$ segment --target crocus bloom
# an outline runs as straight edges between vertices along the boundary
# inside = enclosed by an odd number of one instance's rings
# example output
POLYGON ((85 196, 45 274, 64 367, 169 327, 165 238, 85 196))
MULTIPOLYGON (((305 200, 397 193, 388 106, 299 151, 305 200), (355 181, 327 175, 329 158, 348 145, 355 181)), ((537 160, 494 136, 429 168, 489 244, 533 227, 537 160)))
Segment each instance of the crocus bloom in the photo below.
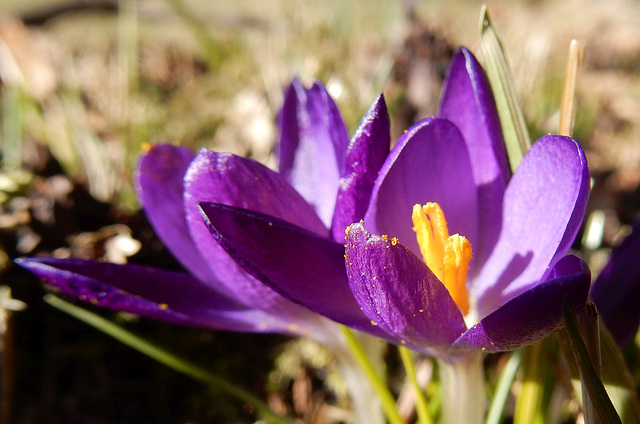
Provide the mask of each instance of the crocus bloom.
MULTIPOLYGON (((202 219, 197 202, 215 202, 267 214, 330 238, 332 219, 341 177, 348 173, 354 185, 370 184, 357 193, 371 192, 373 181, 372 175, 358 173, 358 161, 369 166, 368 171, 376 173, 389 151, 389 124, 382 96, 377 100, 350 144, 344 123, 335 104, 321 84, 317 83, 309 90, 295 79, 285 94, 286 99, 279 120, 282 140, 279 144, 281 175, 253 161, 229 154, 212 152, 204 149, 197 155, 187 149, 167 144, 154 146, 141 156, 135 174, 136 190, 145 212, 157 234, 190 274, 133 265, 122 265, 75 259, 33 258, 18 259, 17 263, 28 269, 65 294, 107 308, 126 311, 168 322, 243 332, 277 332, 311 337, 329 343, 335 328, 328 320, 288 300, 247 273, 214 241, 202 219), (373 143, 370 133, 382 138, 373 143), (295 189, 314 202, 307 202, 295 189), (372 114, 380 118, 372 122, 372 114)), ((347 224, 362 217, 365 210, 352 210, 353 201, 367 202, 369 198, 356 200, 344 195, 337 202, 345 205, 334 215, 342 229, 338 233, 341 239, 347 224)))
POLYGON ((622 347, 631 342, 637 333, 640 322, 640 310, 637 305, 640 298, 640 268, 637 261, 640 256, 640 222, 636 222, 632 231, 619 246, 613 249, 609 260, 592 286, 590 293, 591 297, 597 308, 599 315, 607 327, 617 344, 622 347))
MULTIPOLYGON (((562 326, 562 303, 565 298, 576 308, 585 303, 591 277, 584 263, 576 256, 566 256, 583 217, 589 189, 589 176, 584 152, 572 138, 550 135, 537 140, 514 175, 510 175, 494 102, 485 74, 471 53, 463 49, 454 57, 441 101, 439 116, 419 122, 402 135, 380 169, 364 161, 348 162, 354 172, 341 171, 338 199, 332 221, 332 234, 251 208, 211 202, 199 203, 214 239, 251 275, 293 301, 334 320, 430 355, 445 356, 467 351, 502 351, 538 341, 562 326), (440 227, 463 236, 470 242, 473 259, 467 257, 468 277, 461 279, 469 307, 461 309, 429 263, 423 262, 412 221, 412 211, 431 202, 444 212, 440 227), (350 210, 365 210, 363 219, 348 227, 344 244, 337 241, 345 225, 360 214, 341 219, 344 198, 353 206, 350 210), (372 184, 371 195, 360 196, 360 187, 372 184), (362 182, 352 183, 357 176, 362 182)), ((250 167, 226 166, 222 185, 239 178, 256 179, 249 195, 274 193, 270 184, 261 184, 264 169, 256 163, 250 167)), ((286 200, 281 192, 273 202, 284 202, 299 209, 295 195, 286 200)), ((219 158, 204 174, 220 172, 219 158)), ((326 225, 330 217, 315 207, 326 225)), ((317 151, 310 161, 324 159, 317 151)), ((309 175, 312 184, 318 184, 317 175, 309 175)), ((336 175, 324 174, 332 184, 336 175)))
MULTIPOLYGON (((442 99, 439 116, 421 121, 404 134, 387 157, 389 142, 388 120, 382 97, 375 101, 349 145, 336 108, 318 84, 307 93, 295 84, 289 91, 279 122, 282 134, 279 146, 280 174, 249 159, 203 150, 194 159, 185 151, 166 146, 155 148, 143 159, 138 178, 141 199, 155 227, 176 256, 207 288, 214 287, 252 312, 266 313, 271 319, 256 320, 252 330, 300 331, 302 323, 309 333, 318 333, 309 310, 338 322, 428 354, 444 355, 467 350, 509 350, 541 339, 562 325, 561 304, 565 296, 575 307, 585 302, 590 276, 580 259, 566 254, 580 224, 588 195, 588 171, 583 151, 573 139, 550 135, 536 142, 512 178, 508 167, 494 102, 485 74, 471 53, 462 49, 453 60, 442 99), (463 284, 468 293, 469 310, 460 309, 447 288, 422 259, 411 219, 414 206, 432 202, 443 211, 447 231, 465 236, 473 252, 463 284)), ((77 285, 76 275, 87 275, 87 271, 74 268, 74 262, 30 259, 22 263, 60 286, 77 285), (58 269, 73 272, 62 277, 58 269)), ((173 311, 171 301, 154 302, 162 312, 173 311)), ((123 279, 115 278, 105 282, 117 288, 123 279)), ((174 289, 186 301, 187 293, 174 289)))
MULTIPOLYGON (((216 153, 203 149, 197 155, 187 149, 170 145, 153 146, 141 156, 135 175, 137 193, 145 212, 157 234, 189 273, 179 273, 128 264, 122 265, 75 259, 25 258, 15 261, 63 293, 96 305, 174 323, 241 332, 276 332, 314 338, 332 348, 349 387, 358 421, 375 424, 381 422, 370 386, 348 353, 341 333, 334 323, 283 296, 242 269, 212 237, 201 216, 197 202, 215 202, 226 207, 244 208, 288 223, 316 235, 328 244, 331 258, 342 258, 344 227, 363 217, 377 172, 390 150, 389 122, 384 101, 381 95, 366 115, 351 142, 336 105, 319 82, 308 90, 296 79, 285 93, 285 100, 279 120, 282 141, 278 144, 281 173, 274 172, 252 160, 225 153, 216 153), (339 243, 332 239, 332 233, 338 234, 339 243)), ((324 273, 324 264, 320 260, 307 263, 306 268, 317 279, 334 277, 331 273, 324 273)), ((341 263, 341 281, 346 282, 345 268, 341 263)))

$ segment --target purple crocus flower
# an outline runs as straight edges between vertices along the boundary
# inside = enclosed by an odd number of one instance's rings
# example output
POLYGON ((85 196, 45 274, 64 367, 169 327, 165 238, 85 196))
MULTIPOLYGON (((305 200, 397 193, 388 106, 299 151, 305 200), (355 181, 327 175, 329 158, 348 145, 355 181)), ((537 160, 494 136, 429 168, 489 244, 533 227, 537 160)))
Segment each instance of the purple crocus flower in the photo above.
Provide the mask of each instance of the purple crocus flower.
MULTIPOLYGON (((187 149, 167 144, 154 146, 141 156, 135 175, 136 190, 145 212, 158 236, 189 273, 177 273, 153 268, 74 259, 24 258, 16 262, 65 294, 96 305, 174 323, 240 332, 274 332, 312 338, 331 347, 351 395, 357 420, 374 424, 383 422, 372 388, 348 351, 345 340, 335 323, 282 295, 245 270, 244 264, 237 262, 215 241, 202 217, 199 201, 267 216, 313 235, 318 239, 322 254, 341 259, 344 253, 342 242, 345 226, 362 218, 371 193, 375 176, 389 151, 390 141, 388 116, 382 95, 375 101, 350 141, 337 107, 321 83, 317 82, 308 90, 296 79, 285 92, 285 100, 279 120, 281 139, 278 144, 280 164, 280 174, 250 159, 202 149, 197 155, 187 149), (338 234, 340 244, 331 237, 333 233, 338 234)), ((305 265, 306 271, 313 273, 315 279, 332 278, 334 269, 325 270, 319 256, 305 265)), ((341 281, 346 281, 345 267, 342 263, 341 281)))
POLYGON ((640 267, 638 267, 638 259, 640 255, 640 220, 634 226, 632 231, 619 246, 613 249, 609 260, 591 287, 590 295, 597 308, 598 312, 618 346, 624 347, 631 342, 637 333, 640 322, 640 315, 638 305, 638 299, 640 299, 640 267))
MULTIPOLYGON (((327 226, 330 216, 323 213, 325 203, 319 184, 335 184, 337 174, 341 176, 330 234, 255 209, 214 202, 199 202, 213 238, 252 276, 298 304, 338 322, 427 354, 446 356, 468 351, 503 351, 538 341, 562 326, 562 303, 565 298, 576 308, 585 303, 591 278, 585 263, 575 256, 566 256, 583 217, 589 190, 589 176, 584 152, 573 139, 549 134, 535 143, 514 175, 510 174, 494 102, 485 74, 471 53, 463 48, 453 59, 442 98, 439 116, 421 121, 405 132, 381 166, 361 160, 369 155, 362 152, 356 161, 347 161, 353 172, 338 169, 325 172, 308 166, 337 151, 311 153, 302 169, 313 169, 323 175, 309 173, 309 186, 298 190, 317 202, 316 211, 327 226), (473 259, 467 254, 468 277, 462 279, 470 309, 461 308, 436 272, 421 260, 421 251, 412 227, 412 209, 432 201, 445 213, 448 230, 464 235, 473 248, 473 259), (345 239, 339 237, 348 222, 357 222, 349 227, 345 239)), ((257 184, 237 196, 241 198, 273 192, 269 185, 260 183, 266 170, 259 164, 226 166, 220 186, 239 178, 254 178, 257 184)), ((276 199, 303 213, 295 194, 286 200, 281 192, 276 199)), ((283 158, 296 146, 284 139, 279 153, 283 158)), ((300 168, 280 169, 284 181, 300 168)), ((291 114, 284 117, 284 128, 297 122, 291 114)), ((435 226, 433 217, 426 217, 427 226, 435 226)), ((210 169, 221 169, 214 160, 210 169)))
POLYGON ((336 107, 319 83, 305 91, 297 81, 289 88, 279 122, 282 137, 278 146, 279 174, 250 159, 203 150, 195 157, 184 149, 165 145, 153 148, 141 159, 137 179, 139 197, 157 233, 193 276, 178 275, 136 267, 51 259, 24 259, 20 263, 69 294, 107 306, 167 320, 241 331, 276 331, 313 336, 323 341, 326 326, 320 316, 432 355, 449 355, 457 352, 509 350, 541 339, 562 326, 561 304, 566 297, 576 308, 585 302, 591 276, 583 261, 566 254, 581 222, 587 200, 589 175, 583 151, 572 138, 550 135, 536 142, 514 175, 510 175, 493 97, 484 72, 471 53, 462 48, 452 61, 438 116, 421 121, 408 130, 389 153, 389 123, 383 98, 376 99, 350 143, 336 107), (474 253, 467 252, 463 284, 470 309, 460 307, 437 273, 420 259, 420 247, 412 228, 412 210, 431 201, 446 214, 438 228, 464 235, 474 253))
MULTIPOLYGON (((307 89, 296 79, 288 89, 279 122, 281 129, 280 155, 281 175, 249 159, 203 149, 197 155, 185 148, 165 144, 152 147, 141 156, 135 175, 136 190, 145 212, 157 234, 189 274, 127 264, 123 265, 77 259, 23 258, 15 261, 64 294, 107 308, 126 311, 167 322, 241 332, 274 332, 310 337, 335 347, 342 336, 333 323, 282 296, 243 270, 213 239, 202 219, 197 202, 213 202, 269 215, 326 238, 331 236, 331 221, 337 197, 340 212, 335 215, 341 238, 347 224, 362 217, 364 210, 354 210, 353 202, 367 203, 368 199, 338 196, 340 177, 347 176, 358 188, 358 197, 371 193, 373 177, 366 173, 380 167, 389 150, 389 123, 383 98, 379 96, 350 143, 345 126, 336 106, 320 82, 307 89), (368 165, 365 174, 360 175, 358 162, 368 165), (297 190, 314 202, 309 204, 297 190)), ((322 264, 309 264, 310 267, 322 268, 322 264)))

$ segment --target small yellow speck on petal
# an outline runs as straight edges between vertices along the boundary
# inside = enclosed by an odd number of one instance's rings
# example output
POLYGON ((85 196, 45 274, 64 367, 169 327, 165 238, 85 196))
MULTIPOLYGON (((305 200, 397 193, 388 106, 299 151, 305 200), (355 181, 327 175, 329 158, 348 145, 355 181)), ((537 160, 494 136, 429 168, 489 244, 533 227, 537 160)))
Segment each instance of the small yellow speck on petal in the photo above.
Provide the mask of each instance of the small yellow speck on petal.
POLYGON ((371 325, 375 326, 379 325, 374 321, 372 320, 370 321, 371 325))
POLYGON ((393 237, 391 240, 391 244, 395 246, 396 245, 400 242, 399 241, 397 237, 393 237))
POLYGON ((406 344, 406 342, 403 338, 403 340, 401 340, 401 344, 404 345, 406 344))
POLYGON ((168 309, 168 304, 164 303, 162 303, 158 305, 159 307, 159 309, 164 310, 168 309))

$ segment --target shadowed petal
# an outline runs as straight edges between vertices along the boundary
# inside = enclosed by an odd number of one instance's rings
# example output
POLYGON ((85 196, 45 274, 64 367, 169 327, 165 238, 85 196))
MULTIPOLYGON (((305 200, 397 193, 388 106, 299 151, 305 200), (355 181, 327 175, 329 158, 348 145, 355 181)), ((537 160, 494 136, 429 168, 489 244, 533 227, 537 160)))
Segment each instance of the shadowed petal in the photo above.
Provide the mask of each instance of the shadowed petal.
POLYGON ((632 232, 619 247, 613 250, 609 261, 592 286, 590 294, 602 319, 619 346, 624 346, 633 340, 640 323, 640 309, 637 302, 640 298, 640 268, 638 264, 640 256, 640 224, 636 224, 632 232))
POLYGON ((450 234, 458 233, 468 238, 473 246, 477 239, 477 192, 472 173, 472 168, 465 143, 458 129, 448 120, 441 118, 430 118, 420 122, 412 127, 402 136, 389 155, 380 172, 380 176, 375 184, 369 208, 364 219, 367 229, 375 234, 384 234, 398 238, 402 244, 408 247, 416 254, 420 254, 411 219, 413 205, 437 201, 445 212, 450 234))
POLYGON ((397 337, 398 342, 427 353, 432 348, 448 346, 462 334, 466 329, 462 315, 448 291, 423 262, 401 244, 386 237, 368 233, 361 222, 352 225, 348 231, 346 246, 346 262, 350 288, 366 316, 377 326, 386 332, 397 337))
POLYGON ((190 235, 186 221, 183 200, 183 180, 185 173, 195 154, 188 149, 167 144, 154 146, 146 153, 140 157, 134 176, 136 191, 145 212, 156 233, 171 253, 179 260, 181 264, 198 278, 204 281, 212 280, 213 276, 209 267, 203 260, 190 235))
POLYGON ((487 316, 469 330, 454 343, 454 349, 473 350, 481 349, 488 352, 506 351, 539 341, 564 326, 562 311, 562 305, 565 297, 575 309, 582 307, 586 302, 590 281, 590 272, 586 264, 576 256, 570 255, 561 259, 546 278, 550 279, 537 285, 514 298, 487 316))
POLYGON ((295 79, 286 91, 284 104, 278 119, 278 125, 280 129, 280 138, 278 142, 279 171, 315 209, 326 226, 330 227, 340 179, 344 174, 344 159, 349 141, 346 128, 336 105, 320 82, 315 82, 311 89, 305 89, 299 80, 295 79))
POLYGON ((328 238, 324 238, 276 218, 254 212, 213 203, 201 203, 201 207, 213 236, 228 253, 249 273, 291 300, 331 319, 357 329, 368 331, 371 326, 368 319, 362 314, 348 286, 343 258, 344 254, 344 246, 328 238))
POLYGON ((277 320, 260 311, 247 308, 235 301, 212 290, 189 275, 133 265, 119 265, 94 261, 72 259, 64 260, 48 258, 27 258, 15 260, 18 264, 43 279, 45 283, 55 287, 65 294, 83 301, 114 310, 131 312, 138 315, 168 322, 224 330, 248 332, 277 332, 288 333, 287 324, 277 320))
POLYGON ((453 122, 461 132, 465 140, 472 162, 473 175, 478 189, 479 219, 479 229, 478 240, 473 247, 477 266, 481 267, 497 241, 502 223, 501 209, 495 205, 501 205, 505 189, 511 174, 497 111, 490 85, 484 71, 474 56, 466 48, 461 48, 452 60, 443 89, 439 114, 453 122))
POLYGON ((277 173, 252 160, 229 154, 212 152, 203 149, 192 163, 185 177, 185 192, 184 201, 188 224, 193 239, 201 254, 211 266, 224 290, 228 296, 242 300, 247 305, 267 311, 275 315, 295 310, 302 314, 313 315, 288 301, 242 270, 212 237, 202 218, 197 202, 216 202, 272 215, 323 235, 328 235, 328 231, 317 216, 313 208, 277 173))
POLYGON ((509 300, 536 285, 549 266, 554 264, 557 259, 565 255, 576 235, 583 217, 589 192, 589 175, 585 155, 578 143, 569 137, 549 135, 542 138, 534 144, 523 160, 510 182, 505 194, 502 231, 495 249, 483 268, 474 286, 478 306, 479 318, 484 316, 509 300))
POLYGON ((370 200, 374 183, 389 151, 390 145, 390 123, 384 98, 381 93, 363 118, 351 141, 346 154, 346 168, 344 176, 341 180, 332 225, 332 232, 335 240, 340 241, 344 240, 344 231, 347 226, 363 219, 370 200))

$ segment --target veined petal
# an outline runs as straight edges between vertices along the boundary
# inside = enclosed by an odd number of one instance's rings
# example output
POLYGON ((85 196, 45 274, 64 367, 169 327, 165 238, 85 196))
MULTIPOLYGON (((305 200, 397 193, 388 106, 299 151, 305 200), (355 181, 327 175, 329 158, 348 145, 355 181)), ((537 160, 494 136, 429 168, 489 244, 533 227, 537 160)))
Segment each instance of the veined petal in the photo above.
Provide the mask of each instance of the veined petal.
POLYGON ((250 309, 204 285, 189 275, 133 265, 119 265, 95 261, 71 259, 64 260, 49 258, 23 258, 15 261, 21 266, 43 279, 45 283, 59 289, 61 293, 98 306, 114 310, 130 312, 142 316, 167 322, 212 328, 222 330, 249 332, 270 332, 293 333, 288 329, 289 323, 283 322, 258 310, 250 309))
POLYGON ((346 168, 344 176, 341 180, 333 218, 332 231, 335 240, 342 241, 344 237, 344 231, 348 225, 359 221, 363 218, 369 203, 374 183, 380 169, 390 149, 390 124, 384 97, 380 94, 363 118, 351 141, 346 154, 346 168))
POLYGON ((277 314, 279 310, 288 310, 280 307, 280 303, 286 304, 290 303, 273 291, 243 271, 229 255, 215 242, 202 218, 197 202, 215 202, 243 208, 275 216, 321 234, 328 235, 328 230, 322 223, 311 206, 277 173, 252 160, 229 154, 212 152, 203 149, 193 161, 186 174, 184 202, 189 229, 193 239, 202 256, 209 264, 226 294, 231 297, 240 299, 247 305, 277 314))
POLYGON ((568 136, 548 135, 537 141, 526 155, 509 183, 504 198, 502 231, 492 254, 483 267, 474 285, 472 296, 477 298, 478 317, 483 317, 511 299, 537 285, 549 266, 553 266, 558 259, 566 254, 577 233, 585 211, 590 182, 586 158, 579 144, 568 136))
POLYGON ((458 233, 468 238, 472 245, 477 241, 478 224, 477 219, 477 189, 474 181, 470 159, 464 140, 458 129, 448 120, 436 117, 423 120, 409 129, 400 139, 387 158, 375 183, 370 204, 364 219, 367 229, 375 234, 386 234, 390 237, 396 237, 416 254, 421 254, 412 227, 411 217, 414 205, 430 202, 437 202, 445 213, 450 233, 458 233))
POLYGON ((633 340, 640 324, 640 310, 637 305, 640 298, 640 268, 637 261, 640 257, 640 223, 635 225, 632 233, 628 235, 621 245, 613 250, 609 261, 592 286, 590 294, 596 306, 600 316, 619 346, 624 346, 633 340))
POLYGON ((285 101, 278 119, 278 125, 280 129, 280 138, 277 145, 280 172, 315 209, 325 225, 330 228, 340 179, 344 174, 344 159, 349 141, 346 127, 334 102, 320 82, 315 82, 311 89, 305 89, 299 80, 295 79, 285 93, 285 101))
POLYGON ((249 273, 287 298, 333 320, 354 328, 369 331, 371 326, 368 319, 362 314, 348 286, 343 258, 344 254, 344 246, 338 243, 271 216, 215 203, 200 203, 201 207, 213 238, 249 273))
POLYGON ((156 233, 171 253, 179 260, 181 264, 200 280, 210 281, 214 278, 209 266, 202 258, 190 235, 186 220, 183 202, 183 194, 184 190, 183 179, 189 165, 196 154, 185 148, 167 144, 155 145, 146 153, 140 157, 134 176, 136 191, 145 212, 156 233))
POLYGON ((497 241, 502 223, 502 211, 500 207, 510 175, 510 170, 499 119, 491 88, 483 69, 474 56, 466 48, 461 48, 452 60, 444 85, 440 106, 439 114, 454 123, 462 133, 472 160, 471 164, 476 185, 478 189, 479 221, 479 230, 478 239, 473 246, 477 267, 480 268, 497 241))
POLYGON ((562 310, 564 298, 576 309, 585 306, 590 283, 590 271, 586 264, 576 256, 569 255, 562 258, 540 284, 536 285, 499 307, 470 329, 453 344, 453 349, 470 350, 482 350, 488 352, 506 351, 539 341, 564 326, 562 310))
POLYGON ((423 262, 396 240, 385 236, 374 235, 366 231, 362 223, 355 223, 347 230, 346 249, 346 261, 350 287, 363 312, 373 324, 396 338, 396 343, 406 344, 412 348, 429 354, 434 349, 447 347, 461 335, 466 329, 463 316, 445 287, 423 262))

